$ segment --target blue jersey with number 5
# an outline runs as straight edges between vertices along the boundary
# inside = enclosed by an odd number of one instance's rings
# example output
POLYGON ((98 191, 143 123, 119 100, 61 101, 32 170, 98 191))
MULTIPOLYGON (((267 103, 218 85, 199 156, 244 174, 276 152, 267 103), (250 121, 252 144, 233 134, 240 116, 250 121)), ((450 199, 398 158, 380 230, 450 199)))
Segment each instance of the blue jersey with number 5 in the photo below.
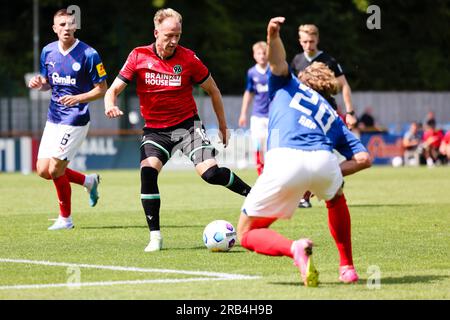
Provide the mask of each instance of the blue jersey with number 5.
POLYGON ((356 153, 366 150, 359 140, 348 129, 336 112, 322 96, 312 89, 303 84, 295 77, 291 74, 288 76, 276 76, 270 73, 269 78, 269 93, 271 100, 269 116, 269 127, 268 150, 279 147, 285 147, 303 150, 326 150, 331 151, 335 149, 340 152, 343 156, 349 159, 356 153))

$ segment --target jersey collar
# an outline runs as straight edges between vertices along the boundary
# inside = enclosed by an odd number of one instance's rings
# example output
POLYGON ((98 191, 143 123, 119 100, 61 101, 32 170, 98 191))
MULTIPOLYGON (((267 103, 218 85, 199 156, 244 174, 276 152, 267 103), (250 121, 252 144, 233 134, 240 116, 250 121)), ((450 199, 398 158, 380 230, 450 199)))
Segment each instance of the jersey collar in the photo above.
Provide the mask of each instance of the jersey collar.
POLYGON ((59 41, 58 42, 58 48, 60 53, 64 56, 68 55, 78 44, 80 42, 77 38, 76 40, 72 46, 68 49, 65 51, 63 50, 59 41))
POLYGON ((321 54, 324 52, 322 51, 317 51, 317 52, 314 56, 310 57, 304 52, 304 55, 306 59, 308 62, 312 62, 315 59, 321 54))
POLYGON ((257 63, 255 66, 255 68, 259 73, 264 75, 265 74, 266 74, 269 67, 269 64, 266 64, 268 65, 264 68, 260 67, 257 63))
POLYGON ((175 49, 173 54, 170 56, 164 59, 158 55, 156 48, 156 44, 154 42, 151 46, 153 51, 157 57, 161 60, 168 60, 175 56, 177 49, 177 48, 175 49))

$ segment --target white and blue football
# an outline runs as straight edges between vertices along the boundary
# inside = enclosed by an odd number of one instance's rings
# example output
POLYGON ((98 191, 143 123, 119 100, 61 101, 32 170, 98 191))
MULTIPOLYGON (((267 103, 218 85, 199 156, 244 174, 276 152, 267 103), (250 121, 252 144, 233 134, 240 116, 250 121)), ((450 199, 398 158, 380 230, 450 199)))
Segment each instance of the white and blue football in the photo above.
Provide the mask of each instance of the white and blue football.
POLYGON ((217 252, 225 252, 230 250, 235 244, 237 239, 237 235, 236 231, 234 227, 230 222, 223 220, 215 220, 208 224, 205 228, 203 234, 203 241, 205 245, 210 251, 217 252))

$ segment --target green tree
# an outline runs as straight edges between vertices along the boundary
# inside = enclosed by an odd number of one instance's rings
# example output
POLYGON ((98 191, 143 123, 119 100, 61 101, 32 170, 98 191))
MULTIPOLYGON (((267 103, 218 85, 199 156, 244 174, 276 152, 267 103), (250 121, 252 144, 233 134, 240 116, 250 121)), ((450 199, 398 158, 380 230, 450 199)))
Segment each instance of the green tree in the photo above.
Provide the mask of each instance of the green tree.
MULTIPOLYGON (((289 62, 300 50, 297 31, 299 24, 314 23, 320 27, 320 48, 330 53, 342 64, 353 90, 450 90, 450 61, 447 56, 450 51, 450 0, 376 0, 343 0, 339 1, 321 0, 265 0, 261 2, 236 0, 138 0, 133 2, 102 0, 91 1, 83 0, 40 0, 40 48, 57 38, 51 29, 54 11, 76 3, 81 9, 82 27, 75 35, 98 50, 108 71, 110 83, 117 74, 130 51, 135 47, 153 42, 153 15, 161 6, 174 8, 183 15, 183 34, 180 44, 194 50, 209 68, 224 94, 243 94, 246 70, 254 64, 251 47, 254 42, 266 39, 266 24, 271 17, 283 15, 287 18, 282 32, 289 62), (369 15, 366 10, 370 4, 377 4, 381 10, 381 29, 369 30, 365 24, 369 15)), ((23 76, 33 69, 32 0, 6 2, 0 13, 0 96, 27 94, 23 76)), ((127 91, 134 89, 132 84, 127 91)))

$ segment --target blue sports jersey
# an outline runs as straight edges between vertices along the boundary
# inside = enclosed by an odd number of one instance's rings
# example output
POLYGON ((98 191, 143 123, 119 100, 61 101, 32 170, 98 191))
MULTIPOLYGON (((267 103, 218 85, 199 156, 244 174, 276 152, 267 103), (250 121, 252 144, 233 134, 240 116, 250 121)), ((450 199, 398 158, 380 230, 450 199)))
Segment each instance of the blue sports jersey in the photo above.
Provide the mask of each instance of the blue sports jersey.
POLYGON ((269 99, 268 78, 269 68, 262 70, 255 65, 248 70, 247 74, 246 87, 246 91, 254 93, 253 107, 252 111, 252 115, 263 117, 268 117, 270 100, 269 99))
POLYGON ((64 53, 60 49, 58 41, 53 42, 44 47, 41 54, 40 65, 40 74, 47 79, 52 89, 52 94, 47 117, 48 121, 53 123, 70 125, 75 126, 83 126, 87 124, 90 119, 88 103, 83 103, 70 107, 62 105, 58 102, 60 98, 66 95, 75 95, 88 92, 93 89, 95 84, 106 80, 107 75, 98 53, 93 48, 77 39, 71 49, 64 53))
POLYGON ((268 149, 280 147, 285 147, 303 150, 326 150, 331 151, 335 149, 341 153, 347 159, 351 159, 354 154, 358 152, 367 151, 362 144, 345 125, 336 112, 322 96, 312 89, 300 82, 296 77, 289 73, 289 76, 280 77, 269 74, 269 95, 271 99, 269 118, 269 126, 268 149))

